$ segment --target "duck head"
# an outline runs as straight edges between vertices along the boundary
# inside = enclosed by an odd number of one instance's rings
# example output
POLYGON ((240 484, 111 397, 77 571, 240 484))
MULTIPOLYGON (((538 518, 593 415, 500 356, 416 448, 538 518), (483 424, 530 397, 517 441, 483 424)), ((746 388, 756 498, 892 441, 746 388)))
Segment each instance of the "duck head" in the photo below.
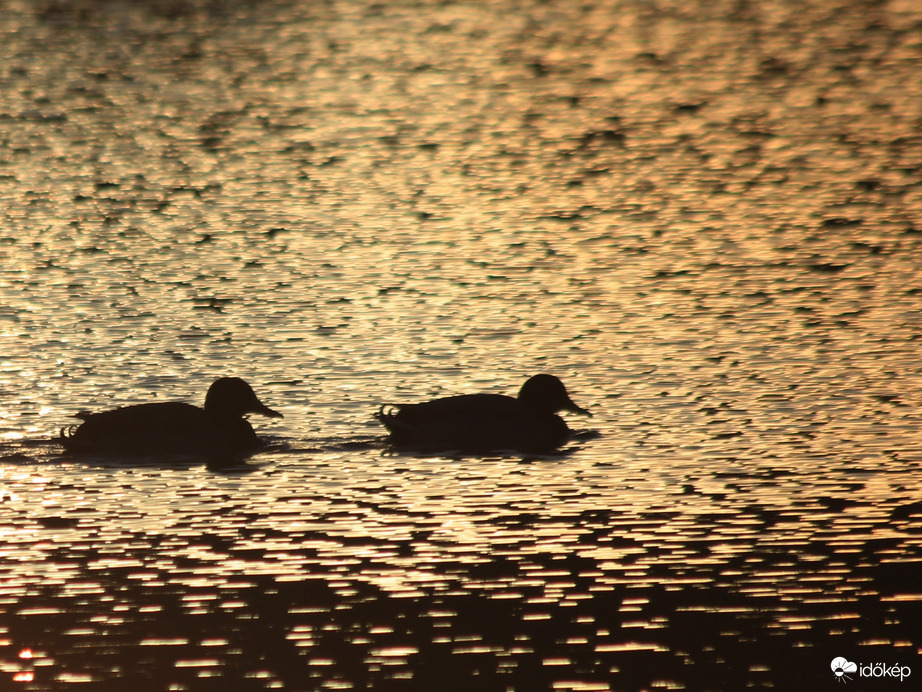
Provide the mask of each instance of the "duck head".
POLYGON ((580 407, 573 402, 561 380, 553 375, 545 374, 539 374, 528 379, 518 393, 518 400, 530 408, 543 413, 555 413, 561 410, 565 410, 589 416, 593 415, 589 411, 580 407))
POLYGON ((234 377, 222 377, 214 382, 210 387, 205 397, 204 410, 208 413, 223 418, 239 418, 246 413, 255 413, 274 418, 282 418, 282 414, 267 407, 258 399, 250 385, 240 378, 234 377))

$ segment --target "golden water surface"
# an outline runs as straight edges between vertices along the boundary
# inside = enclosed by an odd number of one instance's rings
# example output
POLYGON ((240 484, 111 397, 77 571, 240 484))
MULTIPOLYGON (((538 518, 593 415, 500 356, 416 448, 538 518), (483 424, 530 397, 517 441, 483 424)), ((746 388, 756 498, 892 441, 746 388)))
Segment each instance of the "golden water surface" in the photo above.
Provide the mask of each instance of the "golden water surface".
MULTIPOLYGON (((824 689, 837 683, 831 659, 906 665, 922 677, 922 457, 919 428, 922 399, 922 7, 910 0, 587 0, 394 1, 6 0, 0 14, 0 690, 447 690, 824 689), (237 466, 63 456, 53 439, 78 411, 173 399, 201 403, 209 383, 223 374, 244 377, 283 420, 252 420, 269 447, 237 466), (569 418, 578 435, 557 456, 412 456, 388 450, 372 414, 381 403, 480 391, 514 394, 529 374, 556 373, 593 418, 569 418)), ((904 689, 887 678, 872 689, 904 689)))

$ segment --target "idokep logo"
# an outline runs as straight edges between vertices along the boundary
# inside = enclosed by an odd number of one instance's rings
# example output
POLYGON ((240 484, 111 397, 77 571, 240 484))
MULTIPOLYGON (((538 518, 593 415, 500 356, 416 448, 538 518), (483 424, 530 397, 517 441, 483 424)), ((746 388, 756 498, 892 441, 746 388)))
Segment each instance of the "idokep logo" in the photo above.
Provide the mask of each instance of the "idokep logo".
POLYGON ((837 682, 846 682, 852 679, 847 673, 855 673, 857 670, 857 664, 849 661, 842 657, 837 657, 832 660, 831 665, 832 670, 836 677, 837 682))
POLYGON ((851 662, 843 657, 835 657, 830 664, 837 682, 845 683, 851 681, 855 673, 861 678, 891 678, 901 682, 911 674, 911 667, 898 664, 888 664, 881 662, 868 664, 851 662))

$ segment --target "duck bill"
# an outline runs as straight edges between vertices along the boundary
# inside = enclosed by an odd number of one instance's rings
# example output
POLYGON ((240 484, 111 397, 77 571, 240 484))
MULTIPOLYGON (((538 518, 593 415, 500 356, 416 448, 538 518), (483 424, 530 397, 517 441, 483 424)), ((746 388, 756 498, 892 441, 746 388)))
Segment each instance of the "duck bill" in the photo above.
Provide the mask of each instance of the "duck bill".
POLYGON ((592 418, 592 413, 586 409, 583 408, 577 405, 569 398, 564 409, 569 411, 587 416, 592 418))
POLYGON ((260 402, 256 402, 250 412, 259 414, 271 418, 282 418, 283 414, 271 409, 260 402))

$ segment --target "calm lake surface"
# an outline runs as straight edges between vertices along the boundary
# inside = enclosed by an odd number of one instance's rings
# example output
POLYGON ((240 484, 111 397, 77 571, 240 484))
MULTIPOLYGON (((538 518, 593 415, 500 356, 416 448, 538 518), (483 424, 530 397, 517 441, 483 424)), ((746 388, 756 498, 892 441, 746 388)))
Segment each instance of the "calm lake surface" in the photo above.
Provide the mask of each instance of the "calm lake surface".
POLYGON ((594 0, 372 1, 8 0, 0 9, 0 690, 418 690, 537 691, 811 689, 907 690, 922 678, 922 365, 922 6, 912 0, 594 0), (202 401, 209 383, 223 374, 243 377, 284 420, 253 419, 268 448, 237 465, 66 457, 52 440, 77 412, 150 401, 202 401), (389 451, 373 414, 380 404, 479 391, 514 394, 529 374, 556 373, 594 418, 568 417, 577 437, 555 457, 412 456, 389 451), (874 662, 907 669, 911 677, 871 676, 874 662), (860 666, 833 672, 836 656, 860 666))

